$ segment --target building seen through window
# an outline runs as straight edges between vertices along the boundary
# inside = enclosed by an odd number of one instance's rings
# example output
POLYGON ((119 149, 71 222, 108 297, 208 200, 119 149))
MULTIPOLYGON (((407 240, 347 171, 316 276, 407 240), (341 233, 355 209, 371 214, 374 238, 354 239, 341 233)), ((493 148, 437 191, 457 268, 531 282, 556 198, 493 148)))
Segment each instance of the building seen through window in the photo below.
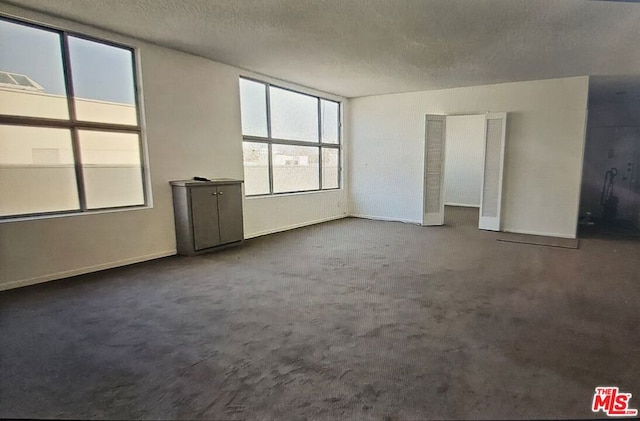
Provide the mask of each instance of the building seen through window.
POLYGON ((263 195, 333 189, 340 188, 340 106, 337 102, 285 89, 261 82, 241 78, 240 82, 245 182, 245 195, 263 195))
POLYGON ((0 54, 0 218, 64 212, 72 212, 145 205, 145 195, 140 122, 137 110, 134 53, 129 48, 12 20, 0 19, 0 39, 11 39, 12 43, 3 43, 0 54))

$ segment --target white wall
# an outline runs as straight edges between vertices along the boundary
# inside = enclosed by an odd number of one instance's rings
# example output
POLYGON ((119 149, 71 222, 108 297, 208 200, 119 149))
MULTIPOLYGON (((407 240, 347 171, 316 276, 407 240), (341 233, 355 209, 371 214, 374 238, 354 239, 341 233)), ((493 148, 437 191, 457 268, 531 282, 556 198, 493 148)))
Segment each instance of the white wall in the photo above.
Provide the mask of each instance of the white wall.
POLYGON ((250 197, 245 200, 245 237, 249 238, 284 230, 343 217, 348 216, 348 200, 343 190, 332 190, 325 192, 317 192, 287 195, 276 197, 250 197))
MULTIPOLYGON (((252 75, 235 68, 190 55, 2 4, 0 12, 26 18, 133 46, 139 50, 153 202, 152 208, 0 223, 0 290, 174 254, 176 250, 170 180, 189 178, 194 176, 243 178, 242 146, 238 75, 252 75)), ((346 190, 245 200, 245 236, 249 237, 328 219, 343 217, 348 212, 346 190)), ((324 95, 336 101, 340 98, 324 95)))
POLYGON ((479 207, 481 193, 484 165, 483 161, 484 145, 484 129, 485 119, 484 115, 463 115, 459 116, 447 116, 446 121, 446 139, 445 162, 444 197, 445 205, 479 207))
POLYGON ((367 97, 350 100, 350 127, 347 135, 350 140, 349 171, 352 213, 356 215, 420 223, 422 218, 423 170, 425 114, 476 114, 488 111, 508 113, 503 202, 503 228, 507 231, 567 237, 575 237, 578 212, 587 101, 588 77, 558 79, 367 97))

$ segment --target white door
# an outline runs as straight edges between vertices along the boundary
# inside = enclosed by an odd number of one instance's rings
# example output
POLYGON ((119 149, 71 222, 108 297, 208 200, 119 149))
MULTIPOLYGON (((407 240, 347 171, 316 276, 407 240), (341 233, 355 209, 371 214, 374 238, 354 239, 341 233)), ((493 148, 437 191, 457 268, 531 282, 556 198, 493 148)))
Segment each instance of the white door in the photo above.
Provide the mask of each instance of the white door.
POLYGON ((426 115, 425 138, 425 154, 424 189, 423 212, 423 226, 444 225, 444 190, 443 186, 444 176, 444 169, 446 116, 438 115, 426 115))
POLYGON ((506 129, 506 113, 487 113, 485 117, 484 167, 480 206, 479 229, 495 231, 501 231, 501 219, 503 175, 505 143, 506 129))

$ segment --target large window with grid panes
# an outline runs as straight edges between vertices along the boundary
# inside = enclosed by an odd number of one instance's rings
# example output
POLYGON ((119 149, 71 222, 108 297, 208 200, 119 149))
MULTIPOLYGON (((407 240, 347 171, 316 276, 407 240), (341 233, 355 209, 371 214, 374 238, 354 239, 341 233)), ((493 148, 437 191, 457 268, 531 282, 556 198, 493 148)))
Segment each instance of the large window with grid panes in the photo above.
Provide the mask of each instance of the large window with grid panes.
POLYGON ((339 189, 341 176, 341 142, 340 103, 335 101, 291 90, 260 81, 240 77, 240 90, 243 142, 245 195, 250 196, 271 195, 339 189))
POLYGON ((0 219, 8 219, 145 206, 147 201, 141 119, 139 111, 135 53, 130 47, 28 22, 0 17, 0 39, 6 40, 0 49, 0 219))

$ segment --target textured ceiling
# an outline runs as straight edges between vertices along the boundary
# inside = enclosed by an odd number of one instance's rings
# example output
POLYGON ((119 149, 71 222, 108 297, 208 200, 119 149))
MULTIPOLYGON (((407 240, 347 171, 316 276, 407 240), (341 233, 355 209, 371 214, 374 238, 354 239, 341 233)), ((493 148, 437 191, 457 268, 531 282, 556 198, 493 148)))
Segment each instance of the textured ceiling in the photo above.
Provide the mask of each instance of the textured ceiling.
POLYGON ((640 74, 640 3, 572 0, 196 0, 10 0, 5 2, 43 12, 192 53, 235 66, 346 97, 583 75, 615 75, 640 74))

